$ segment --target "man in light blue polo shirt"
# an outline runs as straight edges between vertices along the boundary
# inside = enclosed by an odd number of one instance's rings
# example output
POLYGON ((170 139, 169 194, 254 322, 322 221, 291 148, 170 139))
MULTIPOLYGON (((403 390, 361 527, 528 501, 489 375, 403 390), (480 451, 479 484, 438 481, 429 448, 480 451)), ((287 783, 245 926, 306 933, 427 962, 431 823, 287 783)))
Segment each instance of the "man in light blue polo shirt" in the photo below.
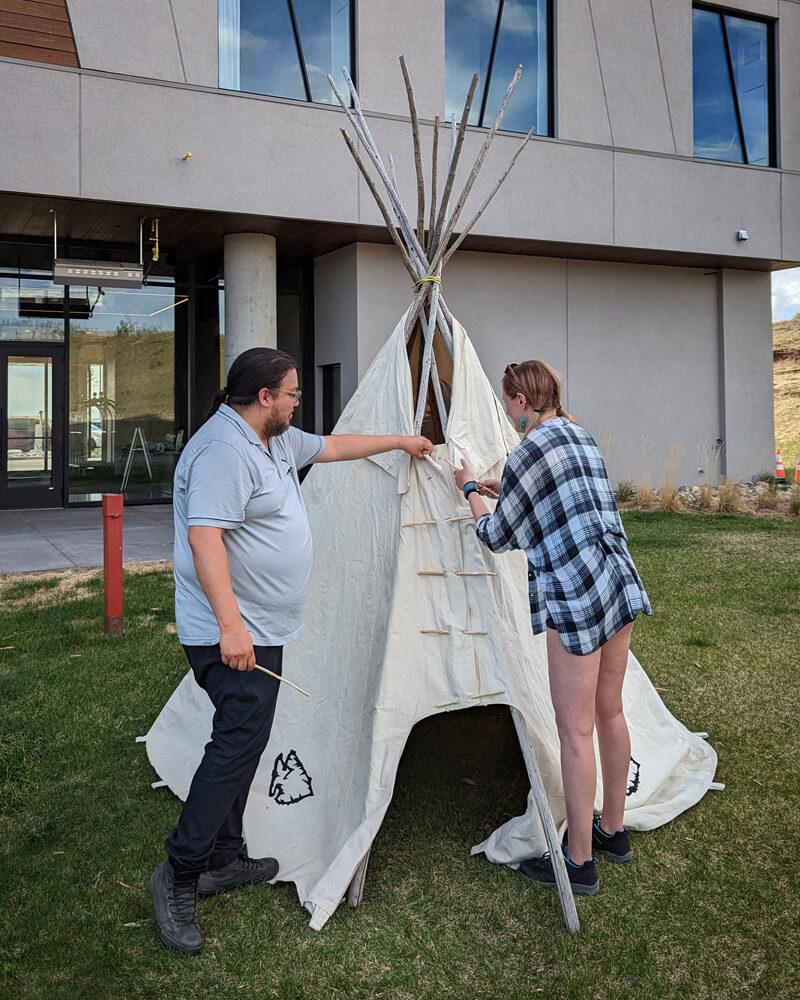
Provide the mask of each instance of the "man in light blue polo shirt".
POLYGON ((152 874, 151 887, 159 936, 166 946, 181 953, 198 954, 204 946, 196 911, 197 896, 213 895, 239 885, 273 879, 279 870, 275 858, 252 859, 242 854, 242 816, 253 777, 268 740, 278 695, 279 681, 253 669, 256 663, 280 675, 283 645, 301 632, 303 603, 312 566, 311 536, 297 472, 312 462, 354 460, 398 448, 419 459, 433 450, 425 437, 355 435, 317 436, 290 426, 300 395, 296 363, 286 353, 259 347, 241 354, 231 366, 227 385, 215 396, 209 417, 186 445, 176 468, 174 489, 176 617, 178 634, 197 682, 206 690, 215 708, 212 735, 196 772, 178 822, 165 844, 167 857, 152 874))

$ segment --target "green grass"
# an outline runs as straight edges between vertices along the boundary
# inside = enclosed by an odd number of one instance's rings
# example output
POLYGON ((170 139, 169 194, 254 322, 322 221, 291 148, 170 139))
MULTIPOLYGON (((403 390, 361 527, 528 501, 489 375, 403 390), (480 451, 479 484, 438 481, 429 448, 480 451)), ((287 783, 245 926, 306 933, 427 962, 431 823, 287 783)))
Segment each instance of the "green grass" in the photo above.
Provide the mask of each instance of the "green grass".
POLYGON ((634 629, 634 648, 670 709, 693 730, 707 730, 720 758, 718 778, 728 784, 667 826, 634 836, 635 858, 629 866, 601 865, 601 894, 577 903, 583 931, 574 938, 565 933, 557 897, 469 853, 469 847, 525 805, 525 775, 506 710, 479 709, 437 717, 415 727, 401 765, 394 801, 372 852, 364 905, 356 911, 343 906, 320 934, 310 931, 292 886, 257 887, 200 903, 207 950, 195 960, 173 956, 156 943, 147 883, 179 808, 168 789, 150 789, 154 775, 135 736, 145 732, 186 668, 176 637, 165 628, 171 620, 171 575, 162 570, 126 578, 126 633, 104 637, 100 580, 83 580, 73 592, 51 580, 13 584, 0 593, 0 646, 15 646, 0 653, 0 851, 0 997, 134 1000, 200 998, 497 998, 652 998, 789 1000, 798 996, 799 736, 800 523, 629 511, 625 516, 631 547, 657 614, 634 629))

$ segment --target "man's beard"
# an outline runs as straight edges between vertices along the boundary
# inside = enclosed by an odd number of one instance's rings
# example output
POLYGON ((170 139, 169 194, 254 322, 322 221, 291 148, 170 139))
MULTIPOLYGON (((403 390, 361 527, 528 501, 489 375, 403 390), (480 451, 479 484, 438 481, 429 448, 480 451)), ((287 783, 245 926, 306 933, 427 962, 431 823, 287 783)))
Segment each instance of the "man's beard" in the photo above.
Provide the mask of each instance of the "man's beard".
POLYGON ((278 436, 286 431, 290 425, 291 421, 291 414, 287 421, 277 416, 272 416, 265 421, 264 430, 264 434, 266 438, 278 436))

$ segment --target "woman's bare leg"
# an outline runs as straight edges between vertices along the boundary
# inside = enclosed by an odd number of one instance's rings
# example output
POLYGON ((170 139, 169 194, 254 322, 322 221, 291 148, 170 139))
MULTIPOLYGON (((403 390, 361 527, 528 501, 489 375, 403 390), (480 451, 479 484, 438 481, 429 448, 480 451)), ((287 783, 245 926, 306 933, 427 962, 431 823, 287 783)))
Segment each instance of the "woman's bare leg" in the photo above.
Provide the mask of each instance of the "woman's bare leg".
POLYGON ((597 780, 593 736, 595 720, 595 700, 601 656, 601 650, 586 656, 574 655, 567 651, 556 631, 549 628, 546 632, 551 696, 554 706, 561 750, 561 767, 566 807, 569 836, 569 858, 578 866, 592 857, 591 847, 593 808, 597 780))
POLYGON ((622 687, 627 664, 632 624, 629 624, 605 643, 600 651, 600 660, 595 699, 595 721, 597 729, 603 784, 602 827, 606 833, 612 834, 623 827, 623 815, 625 806, 631 747, 629 732, 623 711, 622 696, 622 687))

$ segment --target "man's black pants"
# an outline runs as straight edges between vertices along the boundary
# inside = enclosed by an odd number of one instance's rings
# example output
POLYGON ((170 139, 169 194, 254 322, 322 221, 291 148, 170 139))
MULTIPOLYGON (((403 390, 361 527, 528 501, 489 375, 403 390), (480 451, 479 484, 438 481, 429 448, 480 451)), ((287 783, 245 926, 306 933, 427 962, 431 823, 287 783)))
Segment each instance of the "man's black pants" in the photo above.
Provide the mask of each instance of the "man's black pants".
MULTIPOLYGON (((237 856, 243 845, 242 818, 251 785, 271 731, 280 683, 262 672, 233 670, 221 662, 219 645, 209 646, 183 646, 197 682, 208 694, 215 708, 212 735, 193 779, 177 825, 165 842, 167 854, 178 878, 193 878, 208 869, 223 867, 237 856)), ((283 647, 255 646, 256 663, 281 674, 283 647)))

